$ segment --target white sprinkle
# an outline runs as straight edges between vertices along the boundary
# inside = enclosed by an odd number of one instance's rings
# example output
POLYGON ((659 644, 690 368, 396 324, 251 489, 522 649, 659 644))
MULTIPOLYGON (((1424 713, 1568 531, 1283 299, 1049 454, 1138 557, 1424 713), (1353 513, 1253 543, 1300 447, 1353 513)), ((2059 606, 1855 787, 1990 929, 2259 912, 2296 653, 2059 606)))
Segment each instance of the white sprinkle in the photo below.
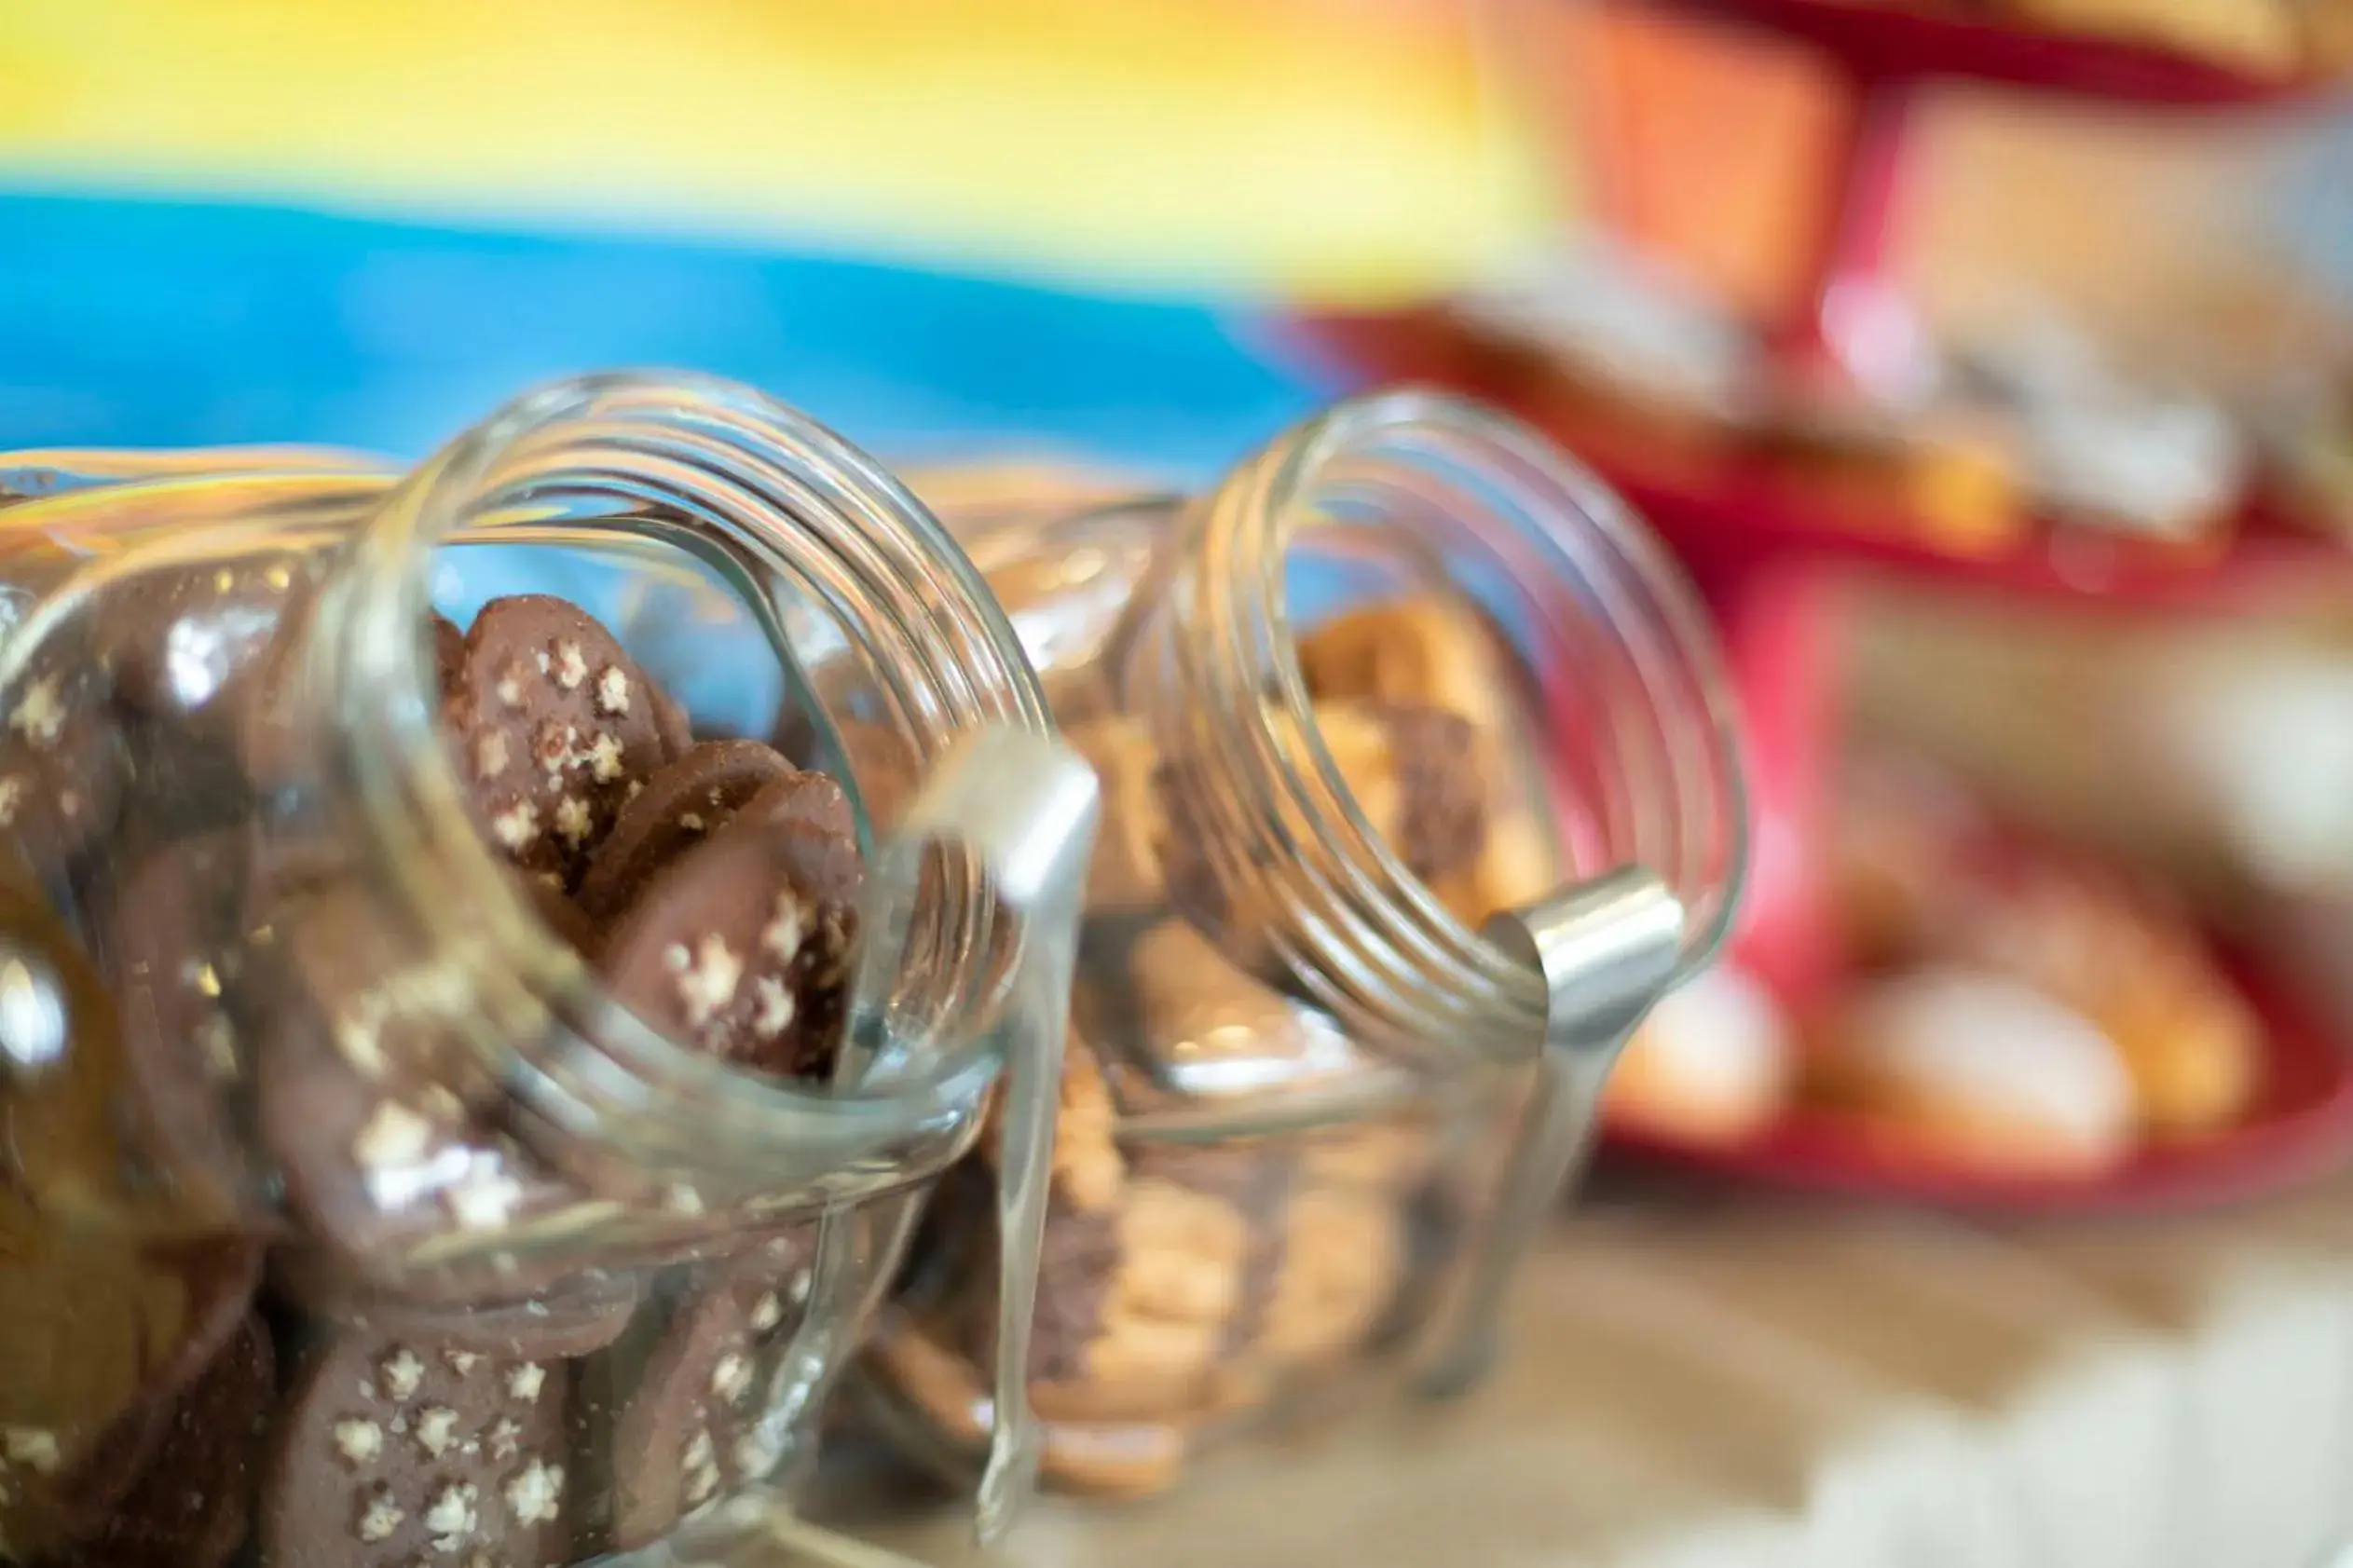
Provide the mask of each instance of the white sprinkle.
POLYGON ((687 1483, 686 1497, 689 1505, 698 1505, 707 1500, 717 1489, 719 1479, 711 1434, 705 1429, 697 1432, 686 1450, 684 1464, 687 1483))
POLYGON ((755 1479, 764 1475, 773 1464, 773 1456, 757 1433, 747 1433, 737 1439, 732 1451, 738 1476, 748 1479, 755 1479))
POLYGON ((536 1459, 506 1484, 505 1491, 513 1521, 526 1525, 552 1521, 558 1516, 563 1484, 563 1472, 560 1466, 551 1466, 536 1459))
POLYGON ((504 1173, 494 1157, 475 1157, 465 1177, 445 1191, 443 1200, 461 1227, 472 1230, 496 1229, 505 1224, 524 1196, 520 1183, 504 1173))
POLYGON ((811 1295, 813 1272, 805 1269, 796 1274, 788 1288, 789 1299, 793 1305, 798 1306, 805 1304, 811 1295))
POLYGON ((710 1381, 710 1393, 731 1405, 741 1400, 749 1390, 752 1378, 752 1370, 747 1360, 741 1355, 732 1352, 719 1358, 713 1370, 710 1381))
POLYGON ((405 1347, 398 1347, 378 1365, 383 1384, 390 1397, 396 1401, 404 1401, 415 1396, 421 1383, 425 1368, 416 1356, 405 1347))
POLYGON ((433 1129, 430 1122, 402 1105, 389 1101, 380 1104, 354 1140, 351 1152, 362 1166, 374 1170, 414 1165, 424 1155, 431 1144, 433 1129))
POLYGON ((385 1007, 382 998, 372 991, 358 998, 338 1016, 334 1029, 335 1044, 346 1060, 364 1076, 372 1078, 381 1075, 386 1064, 379 1042, 379 1030, 384 1018, 385 1007))
POLYGON ((213 1016, 198 1028, 197 1041, 204 1056, 208 1071, 213 1078, 224 1082, 236 1079, 240 1070, 233 1029, 225 1016, 213 1016))
POLYGON ((476 1353, 461 1350, 449 1350, 445 1352, 445 1358, 452 1370, 460 1377, 469 1376, 479 1358, 476 1353))
POLYGON ((419 1445, 431 1458, 439 1459, 456 1440, 457 1411, 445 1407, 431 1407, 420 1412, 415 1426, 415 1436, 419 1445))
POLYGON ((29 1426, 9 1426, 0 1429, 0 1451, 10 1464, 25 1466, 38 1475, 47 1476, 54 1473, 61 1464, 61 1452, 55 1433, 49 1429, 29 1426))
POLYGON ((358 1524, 358 1533, 363 1542, 376 1543, 389 1538, 404 1520, 405 1514, 388 1494, 379 1492, 372 1497, 358 1524))
POLYGON ((541 725, 534 739, 534 755, 540 767, 552 779, 560 774, 564 768, 573 765, 581 759, 578 747, 578 727, 567 725, 559 728, 554 719, 541 725))
POLYGON ((761 1038, 773 1040, 790 1025, 795 1016, 796 1007, 793 996, 777 977, 763 975, 755 981, 757 1009, 752 1023, 755 1033, 761 1038))
POLYGON ((681 827, 691 832, 700 833, 705 830, 705 825, 704 819, 697 813, 686 812, 680 814, 677 820, 681 827))
POLYGON ((789 962, 799 952, 804 938, 803 914, 798 899, 788 889, 777 893, 774 915, 761 932, 761 946, 776 955, 780 961, 789 962))
POLYGON ((437 1548, 453 1552, 456 1545, 474 1533, 478 1522, 475 1506, 476 1489, 468 1483, 452 1483, 445 1488, 433 1500, 424 1517, 425 1527, 435 1536, 437 1548))
POLYGON ((12 775, 0 779, 0 826, 12 825, 25 792, 25 782, 19 776, 12 775))
POLYGON ((667 1188, 664 1194, 664 1207, 672 1213, 691 1218, 702 1215, 705 1211, 705 1205, 695 1188, 684 1182, 675 1182, 667 1188))
POLYGON ((492 730, 480 735, 476 746, 477 776, 485 780, 495 777, 506 770, 509 760, 508 739, 503 731, 492 730))
POLYGON ((543 675, 549 673, 551 666, 549 655, 544 651, 540 651, 536 654, 537 664, 540 672, 543 675))
POLYGON ((584 841, 594 828, 592 815, 586 800, 567 796, 558 803, 555 813, 555 827, 558 835, 576 847, 584 841))
POLYGON ((55 743, 65 717, 64 708, 59 701, 58 679, 55 675, 44 675, 28 687, 9 718, 9 727, 22 734, 38 749, 55 743))
POLYGON ((588 674, 588 666, 579 644, 568 641, 559 644, 557 651, 559 667, 557 678, 564 690, 577 689, 588 674))
POLYGON ((518 709, 523 706, 524 701, 519 670, 511 666, 496 684, 495 690, 502 704, 511 709, 518 709))
POLYGON ((691 1028, 703 1029, 718 1011, 732 1002, 743 975, 743 961, 718 934, 714 934, 703 936, 695 951, 695 962, 677 976, 677 988, 691 1028))
POLYGON ((544 1368, 538 1363, 524 1363, 510 1370, 506 1381, 508 1392, 513 1398, 527 1402, 536 1400, 541 1392, 545 1375, 544 1368))
MULTIPOLYGON (((643 792, 644 786, 643 780, 631 780, 627 787, 624 798, 628 800, 634 800, 643 792)), ((604 776, 600 770, 599 776, 600 780, 604 776)))
POLYGON ((762 1293, 757 1301, 751 1318, 751 1325, 755 1331, 765 1332, 773 1329, 782 1321, 783 1306, 777 1295, 771 1291, 762 1293))
MULTIPOLYGON (((587 754, 587 759, 594 777, 600 783, 609 783, 618 778, 623 770, 623 752, 620 739, 609 733, 599 733, 593 742, 587 754)), ((639 781, 632 781, 630 795, 633 799, 642 785, 639 781)))
POLYGON ((536 810, 529 801, 519 801, 508 811, 494 817, 492 824, 494 834, 505 848, 518 851, 526 847, 539 836, 536 810))
POLYGON ((492 1457, 500 1461, 511 1459, 518 1452, 520 1428, 511 1418, 499 1417, 488 1430, 487 1438, 492 1457))
POLYGON ((382 1432, 375 1422, 363 1419, 346 1419, 336 1423, 333 1430, 334 1440, 337 1449, 347 1460, 355 1466, 365 1466, 378 1457, 382 1449, 382 1432))
POLYGON ((606 668, 599 676, 596 688, 596 701, 598 708, 609 715, 621 715, 629 712, 630 701, 629 684, 625 674, 617 664, 606 668))
POLYGON ((405 1436, 408 1431, 408 1424, 405 1415, 396 1412, 387 1423, 389 1431, 395 1436, 405 1436))

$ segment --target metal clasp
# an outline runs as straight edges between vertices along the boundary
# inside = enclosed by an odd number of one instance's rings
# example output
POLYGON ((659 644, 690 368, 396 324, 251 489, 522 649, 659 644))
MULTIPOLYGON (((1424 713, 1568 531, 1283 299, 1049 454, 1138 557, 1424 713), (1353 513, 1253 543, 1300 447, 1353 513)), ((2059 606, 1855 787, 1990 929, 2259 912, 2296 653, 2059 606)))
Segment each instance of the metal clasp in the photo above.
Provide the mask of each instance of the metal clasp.
POLYGON ((1593 1145, 1603 1090, 1623 1045, 1674 980, 1683 947, 1685 907, 1655 874, 1630 866, 1488 920, 1482 934, 1539 972, 1549 992, 1546 1025, 1535 1084, 1498 1188, 1495 1208, 1477 1241, 1455 1318, 1438 1335, 1436 1355, 1424 1374, 1425 1391, 1442 1398, 1460 1393, 1479 1381, 1499 1354, 1502 1300, 1511 1279, 1567 1185, 1580 1178, 1593 1145))

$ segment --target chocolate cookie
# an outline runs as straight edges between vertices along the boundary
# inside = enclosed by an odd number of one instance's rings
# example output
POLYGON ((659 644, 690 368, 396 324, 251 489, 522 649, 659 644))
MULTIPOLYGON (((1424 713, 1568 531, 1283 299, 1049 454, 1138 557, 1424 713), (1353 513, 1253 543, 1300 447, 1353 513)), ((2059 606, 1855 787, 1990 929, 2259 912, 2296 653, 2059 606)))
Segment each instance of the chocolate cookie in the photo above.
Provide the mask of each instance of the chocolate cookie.
MULTIPOLYGON (((259 1136, 282 1172, 286 1207, 309 1232, 365 1274, 393 1266, 406 1245, 426 1237, 470 1232, 490 1234, 574 1202, 573 1190, 545 1176, 509 1141, 482 1125, 452 1091, 459 1055, 452 1038, 469 1002, 461 973, 436 961, 397 962, 363 898, 328 895, 290 904, 278 918, 277 1002, 261 1042, 254 1106, 259 1136)), ((394 1282, 414 1292, 423 1282, 403 1277, 394 1282)))
POLYGON ((455 691, 463 672, 466 656, 466 634, 454 622, 435 611, 431 620, 437 693, 445 698, 455 691))
POLYGON ((261 1562, 267 1568, 307 1568, 317 1562, 358 1568, 407 1568, 415 1562, 495 1563, 506 1568, 551 1568, 570 1560, 569 1533, 565 1526, 567 1369, 559 1363, 500 1358, 356 1330, 335 1332, 315 1348, 285 1405, 267 1466, 260 1509, 261 1562))
POLYGON ((226 995, 239 972, 247 847, 242 834, 220 833, 171 844, 153 855, 130 877, 116 903, 110 945, 124 1057, 125 1102, 144 1159, 193 1213, 225 1220, 247 1211, 257 1186, 230 1108, 246 1087, 250 1064, 226 995))
POLYGON ((292 602, 308 593, 308 561, 297 552, 281 552, 241 561, 156 570, 111 589, 97 613, 98 634, 109 656, 118 700, 139 712, 182 720, 239 713, 292 602))
POLYGON ((585 957, 597 944, 598 929, 578 902, 535 874, 518 873, 518 885, 540 917, 558 938, 585 957))
POLYGON ((552 873, 574 888, 632 792, 662 766, 667 752, 643 675, 609 632, 575 607, 542 594, 497 599, 485 607, 467 636, 462 669, 443 710, 445 735, 458 776, 494 849, 528 871, 552 873))
POLYGON ((855 895, 863 873, 854 842, 805 823, 737 822, 691 849, 647 884, 607 937, 599 968, 612 995, 668 1036, 753 1070, 784 1075, 814 1074, 828 1063, 843 1022, 855 895))
POLYGON ((60 1568, 221 1568, 244 1543, 251 1524, 253 1494, 275 1391, 275 1363, 268 1333, 258 1317, 248 1314, 198 1379, 169 1407, 152 1454, 120 1456, 123 1466, 138 1477, 95 1537, 76 1543, 59 1556, 60 1568))
POLYGON ((649 677, 646 687, 665 761, 674 761, 685 756, 696 743, 688 712, 663 686, 649 677))
POLYGON ((5 1331, 0 1331, 0 1551, 34 1556, 102 1530, 163 1434, 162 1417, 243 1318, 258 1279, 259 1251, 240 1244, 216 1243, 144 1251, 123 1237, 69 1233, 46 1220, 0 1187, 0 1302, 5 1304, 5 1331))
POLYGON ((776 1458, 758 1433, 771 1380, 809 1291, 806 1248, 734 1263, 682 1300, 648 1352, 629 1395, 614 1406, 605 1446, 613 1466, 612 1548, 633 1550, 660 1538, 690 1514, 744 1483, 765 1476, 776 1458))
POLYGON ((36 658, 22 677, 0 693, 0 837, 15 844, 36 875, 52 876, 114 825, 129 769, 121 753, 116 717, 108 705, 109 684, 95 661, 64 646, 36 658))
POLYGON ((285 1248, 271 1256, 268 1279, 274 1294, 315 1320, 405 1343, 423 1352, 466 1351, 502 1360, 551 1362, 585 1356, 609 1345, 627 1327, 640 1299, 636 1281, 628 1275, 590 1272, 557 1280, 527 1297, 506 1300, 473 1299, 445 1304, 393 1296, 353 1277, 329 1256, 313 1248, 285 1248))
POLYGON ((1363 815, 1410 869, 1425 880, 1436 879, 1475 863, 1484 842, 1487 826, 1487 784, 1478 733, 1468 719, 1441 708, 1395 702, 1357 701, 1320 703, 1315 711, 1319 731, 1363 815))
POLYGON ((626 803, 580 883, 576 902, 593 920, 609 921, 640 892, 644 884, 681 851, 721 826, 763 787, 794 772, 790 765, 774 749, 757 742, 735 740, 700 743, 650 776, 640 793, 626 803))

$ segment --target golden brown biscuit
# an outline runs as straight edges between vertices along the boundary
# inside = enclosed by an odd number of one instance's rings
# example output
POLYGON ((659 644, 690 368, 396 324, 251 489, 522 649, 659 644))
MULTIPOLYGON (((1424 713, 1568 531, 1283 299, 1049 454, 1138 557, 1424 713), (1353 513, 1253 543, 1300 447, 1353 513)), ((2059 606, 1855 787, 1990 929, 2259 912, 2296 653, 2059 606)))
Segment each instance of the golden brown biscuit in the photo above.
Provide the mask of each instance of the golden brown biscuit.
POLYGON ((1206 1081, 1247 1070, 1253 1081, 1293 1083, 1350 1070, 1361 1060, 1331 1017, 1263 984, 1227 960, 1205 934, 1182 919, 1163 920, 1137 941, 1129 956, 1129 989, 1140 1042, 1156 1059, 1206 1081))
POLYGON ((1321 1363, 1357 1349, 1375 1329, 1403 1282, 1406 1256, 1404 1216, 1394 1199, 1336 1188, 1307 1186, 1293 1193, 1286 1217, 1284 1254, 1255 1351, 1284 1368, 1321 1363))
POLYGON ((2140 1121, 2148 1136, 2168 1140, 2211 1132, 2242 1116, 2260 1087, 2261 1025, 2193 928, 2118 888, 2055 873, 2018 891, 1972 924, 1963 948, 2045 990, 2091 1019, 2114 1043, 2131 1074, 2140 1121))
POLYGON ((1363 817, 1413 873, 1428 881, 1450 876, 1475 863, 1485 844, 1487 802, 1495 759, 1489 743, 1462 716, 1435 706, 1362 700, 1319 702, 1314 712, 1318 731, 1363 817))
POLYGON ((1873 1125, 1893 1145, 1990 1171, 2024 1176, 2078 1176, 2108 1169, 2130 1152, 2133 1135, 2133 1086, 2114 1046, 2090 1020, 2017 979, 1982 972, 1940 967, 1863 987, 1849 1002, 1811 1064, 1813 1094, 1873 1125))
POLYGON ((1338 699, 1369 699, 1386 702, 1433 707, 1460 716, 1484 733, 1498 733, 1508 724, 1506 687, 1490 633, 1472 609, 1433 593, 1374 604, 1338 616, 1299 640, 1297 651, 1309 691, 1319 702, 1338 699))
POLYGON ((1661 1001, 1611 1073, 1607 1103, 1613 1119, 1702 1143, 1732 1144, 1758 1135, 1785 1111, 1795 1087, 1797 1051, 1779 1004, 1756 980, 1736 969, 1718 966, 1661 1001))

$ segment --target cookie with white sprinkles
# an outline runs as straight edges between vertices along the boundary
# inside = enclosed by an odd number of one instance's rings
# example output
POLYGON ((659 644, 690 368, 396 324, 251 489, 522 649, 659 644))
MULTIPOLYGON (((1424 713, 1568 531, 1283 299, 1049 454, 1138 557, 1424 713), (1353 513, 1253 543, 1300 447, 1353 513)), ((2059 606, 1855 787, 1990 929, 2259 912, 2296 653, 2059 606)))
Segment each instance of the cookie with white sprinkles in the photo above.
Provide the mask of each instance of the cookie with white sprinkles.
POLYGON ((160 1425, 160 1436, 151 1455, 120 1455, 138 1479, 96 1534, 59 1554, 60 1568, 220 1568, 241 1548, 250 1528, 253 1492, 274 1394, 274 1356, 268 1333, 257 1316, 248 1316, 198 1379, 171 1405, 160 1425))
POLYGON ((454 766, 494 850, 524 868, 574 887, 629 798, 666 760, 666 745, 646 679, 609 632, 571 604, 542 594, 496 599, 485 607, 467 634, 462 665, 443 704, 444 726, 454 766))
POLYGON ((36 874, 58 870, 115 824, 129 769, 119 743, 119 724, 108 706, 109 682, 95 661, 63 649, 54 659, 45 655, 0 694, 0 840, 14 841, 36 874))
POLYGON ((645 1356, 631 1391, 610 1412, 604 1448, 612 1466, 611 1543, 614 1549, 632 1550, 656 1540, 694 1511, 766 1474, 777 1458, 759 1431, 773 1373, 800 1319, 809 1288, 805 1248, 760 1254, 765 1276, 742 1261, 730 1264, 679 1302, 645 1356))
POLYGON ((315 1345, 282 1411, 265 1478, 260 1511, 260 1561, 265 1568, 306 1568, 329 1562, 349 1568, 408 1568, 419 1562, 463 1568, 547 1568, 569 1561, 565 1442, 568 1378, 562 1363, 503 1358, 347 1329, 315 1345))
POLYGON ((219 717, 234 723, 292 607, 310 596, 312 565, 299 552, 288 550, 237 562, 155 570, 116 586, 101 601, 99 634, 109 651, 117 699, 140 712, 177 718, 219 717))
POLYGON ((829 1064, 843 1020, 861 866, 855 841, 810 824, 736 821, 690 850, 649 881, 608 935, 598 967, 611 994, 666 1036, 754 1070, 787 1076, 815 1073, 829 1064))
POLYGON ((723 825, 766 785, 793 772, 791 766, 776 750, 755 741, 732 740, 700 743, 648 778, 644 790, 625 804, 581 882, 575 900, 592 920, 609 920, 635 896, 644 882, 683 851, 723 825))
POLYGON ((129 879, 111 920, 112 971, 124 1057, 127 1111, 159 1174, 194 1211, 217 1219, 236 1218, 258 1190, 258 1178, 249 1167, 232 1110, 247 1088, 248 1066, 228 995, 239 976, 247 848, 241 835, 221 832, 178 841, 153 853, 129 879))

